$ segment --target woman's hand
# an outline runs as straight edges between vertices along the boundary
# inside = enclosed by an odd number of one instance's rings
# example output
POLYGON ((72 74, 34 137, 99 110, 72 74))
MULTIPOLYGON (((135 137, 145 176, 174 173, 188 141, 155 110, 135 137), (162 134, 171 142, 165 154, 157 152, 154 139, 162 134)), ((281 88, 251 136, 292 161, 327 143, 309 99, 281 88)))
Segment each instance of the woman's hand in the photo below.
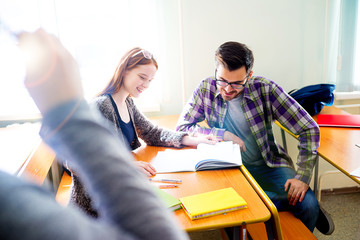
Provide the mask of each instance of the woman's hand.
POLYGON ((189 146, 195 146, 195 147, 200 143, 212 144, 216 144, 218 141, 218 140, 215 136, 211 135, 199 135, 195 136, 184 136, 181 143, 184 145, 189 146))
POLYGON ((156 175, 156 170, 150 163, 141 161, 135 161, 135 165, 137 166, 140 171, 146 174, 146 176, 150 177, 151 176, 156 175))

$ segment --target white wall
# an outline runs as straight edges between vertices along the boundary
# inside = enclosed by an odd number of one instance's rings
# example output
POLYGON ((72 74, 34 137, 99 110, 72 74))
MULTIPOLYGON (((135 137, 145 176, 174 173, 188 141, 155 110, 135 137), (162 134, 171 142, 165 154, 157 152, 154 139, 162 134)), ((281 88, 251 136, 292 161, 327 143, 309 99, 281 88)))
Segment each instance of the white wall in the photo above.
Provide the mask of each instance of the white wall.
POLYGON ((307 84, 323 82, 325 25, 326 1, 300 0, 295 1, 279 0, 272 1, 264 0, 251 1, 239 0, 182 0, 182 7, 185 75, 186 97, 189 97, 199 81, 206 77, 214 74, 214 52, 219 45, 227 41, 237 41, 247 44, 254 54, 255 59, 254 68, 254 74, 264 76, 278 82, 287 91, 307 84))
POLYGON ((276 0, 272 1, 264 0, 249 1, 243 0, 159 0, 163 6, 163 17, 165 24, 166 35, 164 40, 171 44, 166 49, 169 53, 167 59, 161 60, 173 62, 172 73, 163 80, 164 87, 163 102, 160 112, 147 114, 150 116, 175 114, 180 113, 183 105, 201 80, 214 74, 214 53, 218 46, 227 41, 238 41, 246 44, 253 51, 255 59, 254 68, 254 74, 269 78, 277 82, 287 91, 309 84, 324 82, 324 53, 325 31, 326 1, 300 0, 276 0), (183 98, 182 86, 186 86, 183 98), (183 62, 184 71, 179 63, 183 62), (185 82, 181 83, 183 75, 185 82), (182 53, 184 57, 182 62, 181 58, 182 53))

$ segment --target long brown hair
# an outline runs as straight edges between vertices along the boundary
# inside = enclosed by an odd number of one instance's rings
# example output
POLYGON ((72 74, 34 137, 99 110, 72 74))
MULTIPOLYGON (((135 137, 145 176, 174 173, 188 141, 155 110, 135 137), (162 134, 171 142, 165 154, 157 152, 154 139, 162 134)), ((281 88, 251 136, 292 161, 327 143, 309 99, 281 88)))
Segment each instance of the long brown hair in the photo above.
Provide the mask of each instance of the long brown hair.
POLYGON ((158 69, 158 65, 155 59, 151 56, 151 59, 146 58, 141 52, 142 51, 146 51, 138 47, 136 47, 130 50, 125 54, 123 56, 118 64, 114 73, 110 80, 104 89, 97 94, 97 96, 103 95, 106 94, 113 94, 119 91, 123 83, 124 78, 127 71, 131 70, 140 65, 154 64, 156 68, 157 69, 158 69))

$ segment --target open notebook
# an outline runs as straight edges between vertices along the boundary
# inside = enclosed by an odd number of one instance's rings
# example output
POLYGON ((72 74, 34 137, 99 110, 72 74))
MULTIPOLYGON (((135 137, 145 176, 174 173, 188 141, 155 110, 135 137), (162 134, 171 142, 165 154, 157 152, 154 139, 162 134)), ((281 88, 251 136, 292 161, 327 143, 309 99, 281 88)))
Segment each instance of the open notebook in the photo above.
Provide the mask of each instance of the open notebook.
POLYGON ((240 150, 239 146, 230 141, 226 142, 220 142, 214 145, 206 144, 202 143, 198 145, 197 149, 187 149, 181 150, 167 149, 164 151, 158 152, 157 156, 153 159, 151 163, 155 168, 157 173, 184 172, 204 170, 219 169, 224 168, 237 167, 242 165, 240 150))

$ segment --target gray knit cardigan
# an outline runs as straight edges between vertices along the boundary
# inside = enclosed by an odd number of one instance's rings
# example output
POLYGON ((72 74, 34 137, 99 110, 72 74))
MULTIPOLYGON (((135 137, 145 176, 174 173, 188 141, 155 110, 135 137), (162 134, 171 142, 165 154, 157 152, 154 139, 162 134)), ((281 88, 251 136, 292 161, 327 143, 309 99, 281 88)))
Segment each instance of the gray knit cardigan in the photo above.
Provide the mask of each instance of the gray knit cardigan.
MULTIPOLYGON (((131 151, 141 146, 139 139, 140 138, 148 145, 156 146, 173 147, 179 148, 182 147, 181 139, 188 134, 183 132, 178 132, 160 127, 155 125, 144 115, 138 110, 131 97, 126 98, 126 104, 128 108, 129 114, 133 124, 136 134, 134 139, 130 145, 131 151)), ((71 204, 77 205, 85 212, 91 216, 98 217, 95 204, 92 201, 78 176, 74 171, 70 170, 72 173, 73 181, 71 189, 71 196, 70 200, 71 204)), ((108 124, 111 129, 113 129, 115 134, 124 142, 125 138, 123 134, 117 118, 116 111, 113 106, 109 95, 103 95, 93 99, 90 103, 91 107, 96 107, 108 121, 104 121, 104 124, 108 124)))

